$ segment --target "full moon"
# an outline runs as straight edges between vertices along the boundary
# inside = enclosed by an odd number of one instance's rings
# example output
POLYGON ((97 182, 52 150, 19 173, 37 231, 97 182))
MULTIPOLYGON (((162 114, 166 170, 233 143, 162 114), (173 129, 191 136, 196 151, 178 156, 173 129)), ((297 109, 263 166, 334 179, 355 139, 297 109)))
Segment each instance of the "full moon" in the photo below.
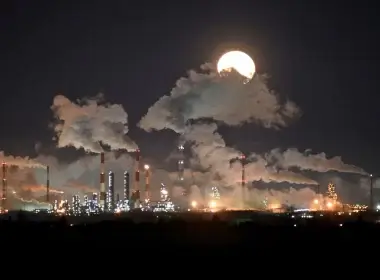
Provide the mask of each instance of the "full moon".
POLYGON ((243 52, 239 51, 231 51, 222 55, 218 61, 217 66, 217 70, 220 75, 223 72, 231 72, 232 69, 236 70, 239 74, 250 80, 252 79, 255 73, 255 66, 254 62, 250 56, 243 52))

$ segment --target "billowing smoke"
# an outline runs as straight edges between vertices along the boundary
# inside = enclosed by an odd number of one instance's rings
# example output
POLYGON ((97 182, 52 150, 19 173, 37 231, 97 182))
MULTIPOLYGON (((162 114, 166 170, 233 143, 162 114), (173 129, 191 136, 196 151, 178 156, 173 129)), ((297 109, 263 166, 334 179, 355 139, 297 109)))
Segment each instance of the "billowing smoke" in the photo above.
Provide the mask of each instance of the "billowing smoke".
MULTIPOLYGON (((60 163, 56 158, 47 156, 39 156, 38 161, 50 166, 50 184, 58 190, 65 192, 66 195, 78 194, 82 194, 93 192, 99 192, 100 157, 96 155, 88 155, 70 163, 60 163)), ((117 155, 113 152, 107 152, 105 155, 105 165, 106 173, 107 175, 109 170, 115 172, 115 183, 116 191, 122 193, 122 185, 124 171, 131 171, 133 164, 133 158, 128 154, 117 155)), ((35 173, 36 181, 43 184, 46 180, 46 177, 44 173, 35 173)))
POLYGON ((43 164, 39 163, 39 162, 32 159, 28 157, 23 157, 7 155, 2 151, 0 151, 0 161, 5 163, 9 166, 16 166, 20 168, 44 168, 43 164))
POLYGON ((281 168, 286 169, 294 167, 298 168, 302 170, 308 170, 312 171, 321 172, 335 171, 345 173, 355 173, 364 175, 368 174, 364 170, 360 168, 353 165, 349 165, 344 163, 340 157, 336 156, 328 159, 325 153, 314 154, 310 154, 310 150, 303 153, 299 152, 298 149, 290 148, 283 152, 280 151, 280 149, 275 149, 268 153, 265 157, 270 161, 275 161, 275 165, 281 168))
MULTIPOLYGON (((286 127, 289 122, 300 116, 300 109, 292 102, 288 100, 280 100, 279 96, 269 89, 266 76, 256 74, 249 83, 242 83, 239 75, 233 73, 225 77, 219 77, 212 64, 202 66, 203 73, 190 71, 188 77, 179 79, 171 93, 160 98, 148 111, 139 123, 140 127, 148 132, 156 130, 170 129, 180 134, 184 141, 190 144, 193 157, 191 161, 191 168, 198 170, 203 175, 201 182, 189 182, 185 179, 185 184, 193 186, 191 196, 198 196, 199 192, 197 188, 214 185, 222 187, 231 187, 235 190, 223 196, 236 203, 241 194, 236 193, 240 190, 234 187, 241 184, 242 176, 242 164, 238 159, 242 153, 234 148, 227 147, 223 137, 217 132, 218 124, 233 126, 249 123, 256 123, 268 128, 273 128, 277 129, 286 127)), ((354 166, 344 164, 339 157, 328 159, 325 154, 312 155, 308 154, 303 154, 294 149, 290 149, 284 152, 276 149, 265 155, 259 155, 255 153, 248 155, 245 167, 246 180, 249 184, 256 181, 271 182, 284 182, 301 185, 317 185, 316 181, 289 169, 295 167, 301 170, 310 170, 320 172, 334 171, 363 174, 363 170, 354 166)), ((299 206, 304 206, 305 202, 309 203, 316 194, 310 187, 299 190, 292 188, 286 191, 260 190, 254 188, 246 195, 252 203, 257 204, 264 197, 269 197, 279 203, 295 204, 299 206)), ((175 189, 181 190, 180 186, 175 189)))
MULTIPOLYGON (((188 127, 182 137, 188 141, 193 142, 192 149, 193 153, 197 161, 193 161, 205 170, 217 175, 220 184, 226 186, 232 186, 241 181, 242 168, 241 163, 230 161, 240 157, 241 153, 235 149, 227 147, 221 135, 216 132, 217 127, 216 124, 197 124, 188 127)), ((307 184, 312 185, 317 184, 315 181, 304 176, 290 171, 284 170, 279 171, 272 167, 267 165, 267 161, 262 156, 256 155, 250 155, 251 161, 245 165, 246 175, 247 181, 282 182, 288 182, 296 184, 307 184)))
POLYGON ((147 114, 140 121, 139 126, 147 131, 155 130, 170 129, 179 133, 184 130, 187 123, 192 120, 209 119, 229 125, 238 125, 250 122, 257 122, 267 127, 274 127, 278 128, 287 126, 286 121, 299 115, 299 109, 293 102, 289 101, 281 103, 279 97, 272 91, 268 89, 265 76, 256 74, 251 82, 247 84, 242 83, 240 78, 235 74, 222 78, 216 73, 212 64, 206 64, 201 67, 206 73, 198 73, 194 71, 190 71, 188 77, 179 79, 170 94, 162 97, 149 109, 147 114))
MULTIPOLYGON (((99 192, 99 183, 100 159, 98 155, 88 155, 69 163, 63 163, 59 161, 54 157, 42 155, 31 161, 37 163, 36 166, 46 166, 49 165, 50 169, 50 198, 59 200, 64 198, 69 199, 72 195, 77 194, 81 196, 94 192, 99 192)), ((23 205, 30 205, 27 207, 42 205, 46 200, 46 168, 37 168, 29 167, 34 165, 27 167, 10 166, 8 169, 8 194, 10 198, 8 204, 9 208, 13 209, 23 205)), ((115 182, 116 192, 122 194, 123 178, 124 171, 132 171, 133 159, 129 154, 117 154, 113 152, 107 152, 105 155, 105 165, 106 171, 113 171, 115 174, 115 182)))
POLYGON ((68 147, 70 146, 90 152, 98 153, 103 151, 101 144, 107 146, 112 150, 123 150, 132 151, 137 149, 137 145, 125 135, 128 133, 128 116, 122 106, 116 104, 112 105, 102 103, 102 95, 91 99, 84 99, 74 103, 63 95, 59 95, 54 98, 52 109, 56 119, 54 126, 58 143, 58 147, 68 147))

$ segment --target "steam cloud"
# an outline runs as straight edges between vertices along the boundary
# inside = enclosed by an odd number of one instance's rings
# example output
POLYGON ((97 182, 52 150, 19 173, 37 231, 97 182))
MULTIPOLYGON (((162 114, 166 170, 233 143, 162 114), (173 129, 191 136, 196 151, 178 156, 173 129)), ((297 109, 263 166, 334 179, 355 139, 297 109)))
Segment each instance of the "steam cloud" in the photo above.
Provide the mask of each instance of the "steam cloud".
POLYGON ((276 160, 276 166, 286 169, 296 167, 302 170, 309 170, 318 172, 322 172, 335 171, 345 173, 355 173, 364 175, 368 174, 364 170, 358 167, 351 165, 346 164, 342 161, 341 157, 335 157, 328 159, 325 153, 323 153, 312 155, 307 151, 304 153, 299 152, 297 149, 292 148, 288 149, 282 153, 279 149, 272 150, 267 156, 268 160, 276 160))
MULTIPOLYGON (((190 143, 193 156, 191 162, 192 166, 200 169, 203 176, 197 174, 196 178, 202 178, 201 182, 195 182, 192 175, 192 182, 185 182, 191 186, 192 196, 199 197, 199 191, 195 188, 207 186, 211 184, 224 187, 235 186, 241 182, 241 163, 236 160, 242 153, 237 150, 226 146, 222 136, 217 132, 218 124, 233 126, 254 122, 268 128, 280 129, 286 127, 289 122, 300 116, 300 109, 291 101, 281 101, 278 95, 269 89, 266 76, 256 74, 248 84, 242 83, 241 78, 236 72, 224 77, 219 76, 212 64, 206 64, 201 67, 202 73, 190 71, 188 77, 179 79, 171 93, 160 98, 148 111, 138 124, 141 128, 149 132, 170 129, 180 134, 184 141, 190 143)), ((344 164, 339 156, 329 159, 323 153, 315 155, 308 153, 302 153, 295 149, 289 149, 283 152, 276 148, 264 156, 253 153, 248 157, 249 161, 245 166, 246 178, 249 182, 259 181, 270 182, 286 182, 303 185, 317 185, 316 181, 289 170, 294 167, 299 169, 320 172, 334 171, 351 173, 366 174, 363 170, 355 166, 344 164)), ((250 192, 250 197, 276 196, 280 202, 289 201, 293 203, 302 204, 305 200, 309 201, 316 193, 307 188, 299 191, 292 189, 286 192, 264 191, 254 190, 250 192), (294 197, 299 197, 298 201, 294 201, 294 197)), ((236 201, 236 194, 228 197, 236 201)))
POLYGON ((67 147, 71 146, 77 149, 83 149, 88 152, 99 153, 103 151, 101 144, 108 146, 112 150, 123 150, 132 151, 137 149, 137 145, 125 135, 128 133, 128 116, 121 105, 101 104, 102 99, 101 95, 91 99, 86 99, 80 100, 76 103, 71 101, 63 95, 59 95, 54 98, 53 104, 51 107, 57 120, 54 126, 58 142, 58 147, 67 147))
MULTIPOLYGON (((83 195, 99 191, 99 156, 95 155, 87 155, 69 163, 65 163, 59 162, 55 157, 42 155, 33 160, 43 166, 49 165, 50 169, 50 196, 52 200, 66 198, 76 194, 83 195)), ((8 185, 10 198, 9 203, 10 208, 15 208, 21 205, 31 206, 42 208, 46 199, 46 170, 27 167, 20 168, 15 166, 11 166, 8 171, 8 185)), ((133 165, 133 158, 126 154, 117 155, 115 152, 106 152, 105 157, 106 161, 105 166, 106 170, 112 170, 115 174, 115 182, 116 192, 123 194, 122 186, 123 184, 123 174, 125 170, 130 171, 133 165)))
POLYGON ((256 74, 251 82, 247 84, 242 83, 238 73, 233 73, 227 77, 222 78, 216 73, 212 64, 206 64, 201 67, 206 73, 198 73, 194 71, 190 71, 188 77, 179 79, 175 87, 170 94, 162 97, 149 109, 147 114, 140 121, 139 126, 147 131, 155 130, 170 129, 176 132, 181 133, 184 129, 188 121, 207 118, 218 122, 222 122, 228 125, 237 125, 250 122, 257 122, 267 127, 278 128, 287 126, 286 120, 292 119, 299 116, 300 110, 293 102, 289 101, 281 103, 278 96, 272 91, 270 91, 266 83, 266 77, 261 75, 256 74))
POLYGON ((44 168, 44 165, 28 157, 10 156, 6 156, 4 152, 2 151, 0 151, 0 161, 6 163, 7 163, 8 166, 17 166, 20 168, 44 168))

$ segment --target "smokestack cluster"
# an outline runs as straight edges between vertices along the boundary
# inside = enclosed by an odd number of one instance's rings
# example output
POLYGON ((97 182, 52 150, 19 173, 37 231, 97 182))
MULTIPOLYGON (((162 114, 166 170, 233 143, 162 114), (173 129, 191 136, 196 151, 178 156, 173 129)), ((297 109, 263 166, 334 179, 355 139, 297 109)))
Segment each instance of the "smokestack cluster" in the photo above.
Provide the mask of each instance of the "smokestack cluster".
POLYGON ((1 210, 4 212, 6 210, 7 204, 7 165, 4 161, 2 164, 2 174, 3 172, 2 181, 2 189, 1 206, 1 210))
POLYGON ((104 209, 106 203, 106 199, 105 180, 105 156, 103 151, 100 155, 100 193, 100 197, 99 202, 100 200, 100 206, 104 209))

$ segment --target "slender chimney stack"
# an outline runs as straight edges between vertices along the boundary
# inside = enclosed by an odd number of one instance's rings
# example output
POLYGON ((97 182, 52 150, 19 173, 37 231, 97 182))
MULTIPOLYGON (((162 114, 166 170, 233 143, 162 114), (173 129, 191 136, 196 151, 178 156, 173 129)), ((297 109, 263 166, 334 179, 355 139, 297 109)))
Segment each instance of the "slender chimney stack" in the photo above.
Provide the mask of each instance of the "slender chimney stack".
POLYGON ((130 182, 129 173, 130 172, 126 171, 124 173, 124 203, 129 202, 130 198, 130 182))
POLYGON ((245 169, 245 156, 243 153, 241 156, 242 172, 241 174, 242 178, 241 176, 242 183, 241 181, 242 189, 242 201, 244 207, 245 197, 245 188, 246 184, 245 169))
POLYGON ((134 191, 138 191, 139 190, 140 178, 140 150, 138 149, 136 150, 135 165, 135 182, 134 191))
POLYGON ((50 199, 50 169, 48 165, 46 168, 46 202, 49 203, 50 199))
POLYGON ((7 203, 7 165, 4 161, 2 164, 2 171, 3 175, 2 180, 2 190, 1 209, 4 213, 6 211, 7 203))
POLYGON ((105 179, 105 156, 103 152, 100 155, 100 192, 100 196, 99 203, 100 201, 100 206, 104 211, 105 209, 106 198, 105 179))
POLYGON ((150 166, 146 164, 145 166, 144 164, 145 174, 145 198, 146 202, 149 202, 150 200, 150 166))

